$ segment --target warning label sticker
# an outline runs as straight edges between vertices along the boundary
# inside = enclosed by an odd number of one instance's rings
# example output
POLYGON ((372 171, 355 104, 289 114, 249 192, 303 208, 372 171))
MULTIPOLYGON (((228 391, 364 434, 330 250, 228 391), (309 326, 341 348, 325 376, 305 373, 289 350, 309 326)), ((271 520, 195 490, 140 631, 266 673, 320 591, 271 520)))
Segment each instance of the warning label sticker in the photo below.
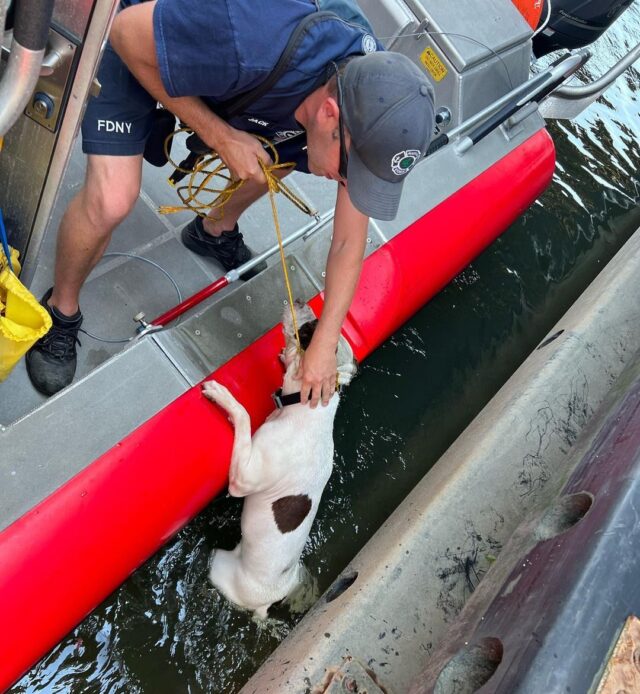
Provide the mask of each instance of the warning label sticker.
POLYGON ((439 82, 447 75, 448 71, 445 65, 432 48, 426 48, 422 53, 420 57, 422 63, 436 82, 439 82))

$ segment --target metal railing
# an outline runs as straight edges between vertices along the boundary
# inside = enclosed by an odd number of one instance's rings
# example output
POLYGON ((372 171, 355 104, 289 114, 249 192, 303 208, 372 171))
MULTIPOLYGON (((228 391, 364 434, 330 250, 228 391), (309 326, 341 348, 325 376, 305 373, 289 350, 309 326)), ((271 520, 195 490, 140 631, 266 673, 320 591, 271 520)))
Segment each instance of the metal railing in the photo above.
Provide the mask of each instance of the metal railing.
MULTIPOLYGON (((41 65, 44 55, 53 8, 54 0, 19 0, 16 6, 16 16, 11 47, 7 67, 0 81, 0 137, 6 133, 19 117, 27 104, 39 77, 41 65)), ((0 10, 0 19, 2 19, 0 35, 4 35, 4 25, 8 6, 6 0, 0 0, 2 6, 0 10)))

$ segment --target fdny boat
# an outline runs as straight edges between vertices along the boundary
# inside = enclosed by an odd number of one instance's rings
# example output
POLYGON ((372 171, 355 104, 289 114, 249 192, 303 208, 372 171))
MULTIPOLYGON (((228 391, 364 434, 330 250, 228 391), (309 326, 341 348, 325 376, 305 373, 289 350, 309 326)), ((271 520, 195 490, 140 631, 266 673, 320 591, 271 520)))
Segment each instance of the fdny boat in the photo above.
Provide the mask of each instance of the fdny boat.
MULTIPOLYGON (((147 167, 140 202, 82 294, 89 331, 101 338, 85 337, 76 382, 47 401, 32 390, 20 365, 0 387, 0 612, 6 625, 0 635, 0 691, 12 684, 156 550, 225 489, 233 433, 226 418, 201 397, 200 384, 212 376, 228 386, 244 404, 257 427, 274 408, 271 395, 281 383, 279 322, 286 293, 267 206, 250 211, 243 230, 258 254, 249 265, 267 261, 267 269, 247 282, 238 281, 242 270, 225 274, 181 248, 176 234, 190 215, 160 216, 156 210, 174 199, 164 180, 170 172, 147 167)), ((603 30, 629 3, 484 0, 481 13, 473 0, 445 3, 434 0, 362 0, 361 5, 386 48, 406 54, 429 75, 435 88, 437 129, 429 155, 406 181, 399 216, 392 222, 371 221, 362 278, 342 331, 356 358, 362 361, 522 214, 549 185, 555 166, 554 148, 544 118, 573 117, 640 56, 638 46, 594 84, 566 85, 589 59, 590 25, 603 30), (563 46, 572 47, 547 60, 534 59, 563 46)), ((23 254, 23 281, 38 297, 51 283, 56 228, 64 207, 83 174, 82 158, 74 144, 85 101, 100 87, 93 78, 117 3, 111 0, 71 4, 40 0, 30 3, 0 3, 0 26, 5 26, 0 94, 0 134, 5 137, 0 159, 0 202, 13 246, 23 254)), ((334 191, 328 183, 293 173, 292 188, 318 212, 310 221, 281 202, 288 268, 295 296, 309 301, 316 314, 322 312, 323 271, 330 240, 334 191)))

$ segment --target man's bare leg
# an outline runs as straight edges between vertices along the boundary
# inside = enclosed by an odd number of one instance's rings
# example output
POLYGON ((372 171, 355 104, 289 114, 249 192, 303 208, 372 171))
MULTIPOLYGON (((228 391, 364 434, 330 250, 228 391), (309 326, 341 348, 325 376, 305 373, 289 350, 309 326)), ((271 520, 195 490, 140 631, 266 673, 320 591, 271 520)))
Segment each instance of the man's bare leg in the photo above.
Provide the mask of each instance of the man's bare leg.
POLYGON ((77 337, 82 321, 78 303, 79 293, 86 278, 102 256, 114 229, 129 213, 135 204, 139 193, 141 177, 142 155, 121 157, 89 155, 84 186, 70 203, 63 217, 59 231, 55 272, 55 286, 44 296, 53 322, 50 331, 33 346, 26 356, 27 371, 32 383, 37 390, 46 395, 52 395, 71 383, 75 374, 77 359, 76 349, 77 337))
POLYGON ((49 303, 65 315, 74 315, 78 310, 78 300, 80 291, 88 275, 99 261, 110 241, 113 230, 123 221, 132 209, 139 195, 142 165, 142 155, 124 157, 89 155, 85 183, 83 187, 70 203, 63 217, 58 234, 54 287, 49 303))

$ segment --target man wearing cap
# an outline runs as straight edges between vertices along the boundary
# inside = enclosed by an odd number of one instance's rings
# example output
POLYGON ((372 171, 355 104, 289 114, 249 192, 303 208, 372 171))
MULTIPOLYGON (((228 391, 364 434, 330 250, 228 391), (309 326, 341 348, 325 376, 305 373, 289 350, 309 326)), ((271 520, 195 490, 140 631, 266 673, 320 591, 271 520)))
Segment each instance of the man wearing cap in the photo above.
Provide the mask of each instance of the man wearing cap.
POLYGON ((264 0, 258 3, 235 0, 122 0, 123 9, 116 17, 100 71, 101 95, 89 102, 83 124, 83 151, 89 155, 85 185, 69 206, 60 227, 54 286, 42 299, 53 317, 53 329, 28 353, 27 368, 36 389, 50 395, 71 382, 75 371, 77 333, 82 320, 77 298, 84 281, 105 250, 113 230, 131 210, 139 194, 143 154, 157 101, 190 126, 205 144, 219 154, 234 178, 246 181, 226 205, 223 219, 195 217, 182 231, 182 242, 193 252, 216 259, 229 271, 252 257, 236 224, 242 213, 267 190, 259 162, 271 159, 253 133, 266 137, 276 144, 281 161, 295 162, 296 170, 338 181, 332 244, 327 259, 323 313, 302 364, 301 402, 327 403, 335 388, 336 371, 335 352, 343 322, 355 291, 364 253, 369 217, 386 220, 395 218, 405 175, 426 152, 433 129, 433 99, 430 84, 420 69, 404 56, 383 51, 354 0, 264 0), (224 105, 234 98, 247 93, 268 78, 285 53, 287 67, 269 90, 230 118, 224 118, 224 105), (122 127, 104 128, 105 122, 122 123, 122 127))

